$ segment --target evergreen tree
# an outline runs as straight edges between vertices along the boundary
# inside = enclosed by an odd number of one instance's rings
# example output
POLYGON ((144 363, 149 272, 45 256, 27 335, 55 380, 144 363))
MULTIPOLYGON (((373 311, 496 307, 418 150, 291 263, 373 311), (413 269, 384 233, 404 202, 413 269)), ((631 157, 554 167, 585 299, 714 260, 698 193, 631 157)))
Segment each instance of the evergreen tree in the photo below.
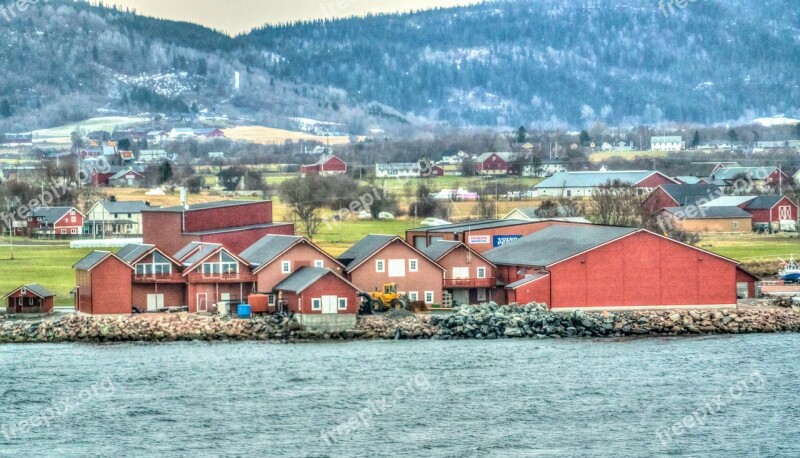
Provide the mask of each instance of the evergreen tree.
POLYGON ((735 129, 730 129, 728 132, 728 137, 731 142, 737 142, 739 141, 739 137, 738 134, 735 129))
POLYGON ((524 126, 520 126, 516 134, 516 143, 518 144, 522 144, 526 143, 527 139, 527 132, 524 126))
POLYGON ((691 146, 692 148, 696 148, 699 146, 700 142, 700 138, 699 131, 696 130, 694 134, 693 141, 692 139, 691 146))
POLYGON ((4 99, 0 104, 0 115, 4 118, 9 118, 13 114, 12 111, 10 102, 6 99, 4 99))

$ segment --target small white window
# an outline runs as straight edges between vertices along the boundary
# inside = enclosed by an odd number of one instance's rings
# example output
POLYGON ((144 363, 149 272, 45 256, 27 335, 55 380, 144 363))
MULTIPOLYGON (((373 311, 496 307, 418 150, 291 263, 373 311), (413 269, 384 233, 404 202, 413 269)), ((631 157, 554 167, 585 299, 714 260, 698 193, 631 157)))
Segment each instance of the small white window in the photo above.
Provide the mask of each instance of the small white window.
POLYGON ((379 273, 385 273, 385 261, 383 260, 377 260, 376 263, 376 272, 379 273))
POLYGON ((76 214, 75 211, 70 211, 70 216, 74 216, 76 214))
POLYGON ((324 268, 324 261, 322 260, 317 260, 315 261, 314 262, 314 267, 319 268, 324 268))
POLYGON ((281 265, 281 271, 283 274, 287 274, 291 273, 291 261, 283 261, 281 265))
POLYGON ((66 235, 67 234, 67 230, 66 229, 62 229, 61 232, 62 235, 66 235))
POLYGON ((269 304, 269 306, 275 306, 276 304, 276 295, 272 294, 268 296, 269 304))
POLYGON ((477 271, 477 275, 479 279, 485 279, 486 277, 486 268, 484 267, 478 267, 477 271))
POLYGON ((425 293, 425 300, 426 304, 432 304, 434 301, 434 292, 430 291, 426 292, 425 293))
POLYGON ((415 291, 413 292, 409 292, 409 300, 413 302, 414 302, 418 301, 419 295, 418 296, 418 292, 415 291))
POLYGON ((321 299, 312 299, 312 310, 316 311, 321 310, 321 299))
POLYGON ((77 229, 71 229, 71 234, 77 234, 77 229))
POLYGON ((338 306, 339 310, 346 310, 348 305, 348 301, 347 298, 339 298, 338 301, 338 306))
POLYGON ((409 271, 412 272, 418 272, 418 260, 416 259, 410 259, 409 262, 409 271))

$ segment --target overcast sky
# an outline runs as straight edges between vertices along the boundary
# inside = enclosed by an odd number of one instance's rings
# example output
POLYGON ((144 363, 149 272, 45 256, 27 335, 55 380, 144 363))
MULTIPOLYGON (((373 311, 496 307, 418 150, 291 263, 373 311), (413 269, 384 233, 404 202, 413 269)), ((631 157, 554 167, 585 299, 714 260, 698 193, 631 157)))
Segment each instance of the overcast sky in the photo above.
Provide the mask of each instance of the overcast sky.
POLYGON ((268 23, 277 23, 308 19, 338 17, 363 14, 369 12, 392 12, 475 3, 478 0, 111 0, 104 3, 135 9, 139 14, 177 20, 194 22, 233 34, 249 31, 253 28, 268 23))

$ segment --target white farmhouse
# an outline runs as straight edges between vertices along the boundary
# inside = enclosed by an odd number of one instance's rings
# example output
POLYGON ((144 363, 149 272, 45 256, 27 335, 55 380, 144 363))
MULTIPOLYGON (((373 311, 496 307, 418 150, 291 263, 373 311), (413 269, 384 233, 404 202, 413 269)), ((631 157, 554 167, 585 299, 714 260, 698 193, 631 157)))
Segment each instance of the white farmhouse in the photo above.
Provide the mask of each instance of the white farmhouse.
POLYGON ((657 151, 678 152, 686 149, 686 143, 683 141, 681 136, 655 136, 651 138, 651 151, 657 151))

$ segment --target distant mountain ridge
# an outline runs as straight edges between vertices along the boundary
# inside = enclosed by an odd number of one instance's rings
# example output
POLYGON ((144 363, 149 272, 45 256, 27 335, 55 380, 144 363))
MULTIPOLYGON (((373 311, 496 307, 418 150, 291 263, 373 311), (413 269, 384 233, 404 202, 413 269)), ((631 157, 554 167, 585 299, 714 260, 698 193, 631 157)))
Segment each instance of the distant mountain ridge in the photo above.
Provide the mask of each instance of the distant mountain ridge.
POLYGON ((11 21, 0 21, 0 37, 7 46, 0 48, 0 123, 8 132, 79 119, 101 108, 123 112, 199 110, 252 118, 256 122, 276 125, 293 116, 345 123, 350 132, 360 133, 375 125, 441 121, 458 125, 577 127, 599 123, 632 125, 679 121, 708 124, 784 113, 797 116, 800 105, 800 6, 796 0, 768 0, 760 2, 706 0, 694 3, 666 18, 653 0, 515 0, 397 15, 385 15, 264 27, 234 38, 197 25, 148 18, 109 8, 52 0, 11 21), (240 90, 234 88, 234 72, 240 72, 240 90))

